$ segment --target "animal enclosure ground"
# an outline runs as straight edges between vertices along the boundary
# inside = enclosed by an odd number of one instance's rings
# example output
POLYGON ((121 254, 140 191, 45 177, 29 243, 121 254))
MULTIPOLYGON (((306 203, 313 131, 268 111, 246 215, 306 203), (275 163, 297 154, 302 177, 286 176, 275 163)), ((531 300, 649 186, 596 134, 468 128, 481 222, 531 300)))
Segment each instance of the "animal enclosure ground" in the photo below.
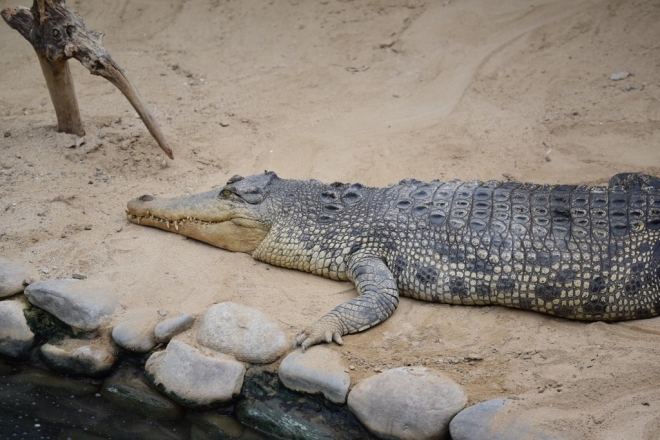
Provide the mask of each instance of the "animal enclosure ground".
MULTIPOLYGON (((602 183, 615 173, 632 170, 660 176, 660 5, 657 1, 573 0, 436 1, 402 0, 256 1, 97 0, 68 2, 91 29, 105 30, 104 45, 127 73, 158 118, 177 160, 168 161, 120 92, 73 61, 71 67, 87 136, 80 147, 71 136, 55 133, 55 117, 35 53, 16 31, 0 25, 0 257, 37 267, 42 278, 70 278, 74 272, 88 275, 88 282, 112 286, 120 295, 123 311, 114 318, 118 322, 129 312, 152 308, 201 314, 213 303, 229 300, 255 307, 279 320, 293 334, 356 293, 351 285, 261 264, 242 254, 232 254, 176 235, 127 223, 124 212, 127 201, 144 193, 169 196, 200 192, 225 183, 229 177, 273 170, 283 177, 384 185, 409 177, 421 179, 511 179, 544 183, 602 183), (611 74, 626 70, 632 75, 614 82, 611 74)), ((515 408, 529 420, 572 439, 655 439, 660 431, 660 319, 613 324, 573 322, 499 307, 458 307, 404 299, 391 319, 362 334, 345 337, 340 351, 356 369, 350 372, 353 383, 384 368, 422 364, 446 374, 465 387, 471 404, 495 397, 517 397, 515 408)), ((18 0, 0 0, 0 8, 15 6, 18 0)))

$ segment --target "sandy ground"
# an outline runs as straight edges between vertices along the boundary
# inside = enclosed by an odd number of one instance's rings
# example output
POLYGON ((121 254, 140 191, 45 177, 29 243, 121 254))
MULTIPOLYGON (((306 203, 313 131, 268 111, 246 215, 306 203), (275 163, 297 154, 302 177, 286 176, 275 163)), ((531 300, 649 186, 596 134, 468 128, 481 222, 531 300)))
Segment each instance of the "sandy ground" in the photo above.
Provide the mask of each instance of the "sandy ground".
MULTIPOLYGON (((277 318, 293 334, 356 293, 352 286, 255 262, 247 255, 230 253, 172 234, 127 223, 124 212, 126 201, 142 194, 177 195, 208 190, 235 174, 249 175, 269 169, 284 177, 383 185, 408 177, 423 179, 512 179, 548 183, 601 183, 617 172, 636 171, 660 175, 660 5, 659 1, 491 0, 443 1, 399 0, 255 1, 197 0, 69 1, 90 28, 106 31, 105 45, 156 113, 177 159, 166 159, 122 95, 103 79, 89 75, 76 61, 71 63, 87 134, 84 146, 70 149, 71 136, 55 133, 55 116, 33 49, 14 31, 0 24, 0 256, 36 267, 42 279, 71 277, 74 272, 88 274, 88 282, 108 286, 119 293, 123 308, 116 321, 133 311, 152 308, 201 314, 213 303, 229 300, 253 306, 277 318), (609 75, 625 69, 633 74, 623 81, 611 81, 609 75)), ((391 320, 363 334, 345 337, 345 347, 337 348, 355 368, 353 382, 389 367, 422 364, 447 374, 465 387, 471 404, 501 396, 515 397, 521 418, 573 439, 660 439, 660 319, 614 324, 573 322, 499 307, 459 307, 403 300, 391 320)), ((0 7, 15 6, 16 0, 0 0, 0 7)))

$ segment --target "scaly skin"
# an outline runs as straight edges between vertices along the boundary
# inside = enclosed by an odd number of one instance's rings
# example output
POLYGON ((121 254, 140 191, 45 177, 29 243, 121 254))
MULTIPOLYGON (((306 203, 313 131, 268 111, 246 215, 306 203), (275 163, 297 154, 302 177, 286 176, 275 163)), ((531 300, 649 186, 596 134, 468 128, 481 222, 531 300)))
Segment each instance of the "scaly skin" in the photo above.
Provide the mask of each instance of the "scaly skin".
POLYGON ((294 344, 305 348, 324 341, 342 343, 342 335, 359 332, 384 321, 397 309, 399 295, 449 304, 478 305, 495 304, 585 321, 613 321, 645 318, 660 315, 660 179, 638 174, 621 174, 611 178, 610 185, 597 187, 469 181, 429 182, 406 180, 386 188, 279 179, 273 172, 242 178, 235 175, 223 189, 176 199, 157 199, 145 195, 128 203, 128 220, 186 235, 226 249, 251 253, 255 259, 274 265, 303 271, 338 280, 351 280, 360 295, 340 305, 297 335, 294 344))

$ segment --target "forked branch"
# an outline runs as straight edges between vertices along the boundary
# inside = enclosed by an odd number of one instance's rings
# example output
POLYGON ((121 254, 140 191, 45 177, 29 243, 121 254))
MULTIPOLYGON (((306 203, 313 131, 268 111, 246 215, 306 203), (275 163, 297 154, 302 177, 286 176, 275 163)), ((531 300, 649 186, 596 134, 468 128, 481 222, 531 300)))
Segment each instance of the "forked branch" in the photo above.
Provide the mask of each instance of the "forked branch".
POLYGON ((173 158, 172 151, 162 132, 160 127, 134 86, 102 45, 103 32, 93 31, 86 28, 81 18, 66 8, 64 1, 48 0, 34 0, 32 8, 21 7, 4 9, 0 13, 8 25, 19 32, 34 48, 40 61, 58 119, 58 130, 84 136, 84 130, 81 120, 72 79, 67 62, 71 58, 75 58, 93 74, 103 77, 117 87, 133 106, 158 144, 169 157, 173 158))

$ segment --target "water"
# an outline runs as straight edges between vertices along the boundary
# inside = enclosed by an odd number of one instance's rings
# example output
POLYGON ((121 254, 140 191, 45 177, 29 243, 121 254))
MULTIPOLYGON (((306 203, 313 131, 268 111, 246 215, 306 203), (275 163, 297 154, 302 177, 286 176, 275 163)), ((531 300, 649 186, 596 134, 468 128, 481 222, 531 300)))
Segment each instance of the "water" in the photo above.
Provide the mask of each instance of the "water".
POLYGON ((137 410, 130 411, 105 400, 101 394, 102 380, 84 379, 76 380, 56 375, 45 370, 27 365, 13 364, 0 358, 0 440, 39 439, 68 440, 97 440, 102 439, 125 440, 200 440, 226 438, 253 439, 263 439, 264 437, 241 425, 231 417, 210 413, 190 413, 173 420, 158 420, 141 414, 137 410))

